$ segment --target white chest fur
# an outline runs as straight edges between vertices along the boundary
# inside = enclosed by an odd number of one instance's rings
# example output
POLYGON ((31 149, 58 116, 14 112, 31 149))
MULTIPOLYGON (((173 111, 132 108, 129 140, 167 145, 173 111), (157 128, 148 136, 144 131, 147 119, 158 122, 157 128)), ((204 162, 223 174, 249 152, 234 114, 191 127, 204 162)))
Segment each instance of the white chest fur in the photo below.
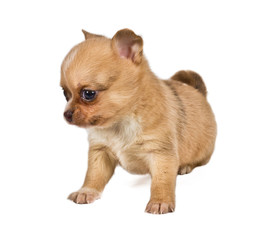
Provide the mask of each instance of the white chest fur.
POLYGON ((88 136, 90 144, 102 144, 108 146, 111 150, 117 157, 121 166, 127 170, 131 172, 137 173, 141 173, 144 171, 137 168, 141 163, 137 161, 143 161, 145 160, 140 151, 136 151, 136 142, 141 132, 141 127, 139 123, 136 119, 132 118, 127 118, 111 127, 112 128, 96 128, 96 127, 88 129, 88 136))

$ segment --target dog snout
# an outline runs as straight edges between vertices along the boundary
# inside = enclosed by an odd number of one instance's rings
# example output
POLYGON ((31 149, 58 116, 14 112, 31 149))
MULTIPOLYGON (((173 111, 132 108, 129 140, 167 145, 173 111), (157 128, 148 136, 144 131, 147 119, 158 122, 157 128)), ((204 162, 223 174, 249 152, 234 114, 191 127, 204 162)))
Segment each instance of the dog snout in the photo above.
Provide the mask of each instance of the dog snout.
POLYGON ((68 110, 64 112, 64 116, 67 121, 71 123, 72 121, 73 115, 73 111, 69 110, 68 110))

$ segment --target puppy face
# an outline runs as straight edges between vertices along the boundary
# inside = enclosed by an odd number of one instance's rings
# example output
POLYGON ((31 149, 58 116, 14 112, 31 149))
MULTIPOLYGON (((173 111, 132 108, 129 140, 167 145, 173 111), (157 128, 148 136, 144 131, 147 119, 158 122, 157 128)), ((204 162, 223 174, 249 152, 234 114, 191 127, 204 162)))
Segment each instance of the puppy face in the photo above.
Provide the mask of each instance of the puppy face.
POLYGON ((83 127, 90 127, 94 126, 103 127, 109 127, 118 121, 131 110, 138 95, 138 88, 140 76, 142 75, 142 39, 130 30, 125 29, 116 33, 112 40, 105 37, 91 34, 84 31, 86 39, 85 41, 77 45, 68 53, 63 62, 61 68, 61 83, 67 103, 64 114, 64 116, 68 123, 83 127))

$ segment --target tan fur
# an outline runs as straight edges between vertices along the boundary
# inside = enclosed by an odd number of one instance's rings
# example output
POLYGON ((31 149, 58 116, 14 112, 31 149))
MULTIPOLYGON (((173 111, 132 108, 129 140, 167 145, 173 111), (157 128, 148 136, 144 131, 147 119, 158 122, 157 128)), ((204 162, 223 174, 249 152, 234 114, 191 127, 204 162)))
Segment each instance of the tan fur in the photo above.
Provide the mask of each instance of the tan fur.
POLYGON ((203 94, 205 97, 207 94, 207 90, 205 85, 200 75, 192 71, 179 71, 171 77, 172 80, 176 80, 189 85, 193 87, 203 94))
MULTIPOLYGON (((102 36, 90 34, 84 31, 87 40, 74 47, 64 60, 61 73, 61 86, 65 89, 68 102, 66 109, 73 111, 72 124, 87 128, 90 144, 88 169, 83 188, 68 197, 78 203, 89 203, 98 198, 112 175, 116 166, 120 165, 131 173, 144 174, 148 173, 152 176, 151 197, 146 209, 147 212, 159 214, 174 211, 175 207, 175 188, 177 174, 183 174, 191 172, 193 168, 206 164, 209 160, 213 152, 216 135, 216 125, 214 116, 205 96, 205 85, 202 92, 199 85, 196 90, 190 82, 174 80, 159 80, 151 71, 146 60, 142 54, 143 42, 141 38, 128 29, 118 31, 112 40, 102 36), (92 102, 87 102, 81 98, 80 93, 82 88, 99 91, 97 97, 92 102), (185 82, 191 85, 182 84, 185 82)), ((195 76, 190 73, 189 78, 195 76)))

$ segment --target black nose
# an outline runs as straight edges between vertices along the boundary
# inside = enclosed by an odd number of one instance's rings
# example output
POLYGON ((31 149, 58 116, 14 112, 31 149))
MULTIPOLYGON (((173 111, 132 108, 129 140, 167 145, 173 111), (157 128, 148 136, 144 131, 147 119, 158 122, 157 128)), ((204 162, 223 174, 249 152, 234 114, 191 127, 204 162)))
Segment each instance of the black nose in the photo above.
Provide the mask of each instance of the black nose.
POLYGON ((73 112, 71 110, 67 110, 69 111, 64 112, 64 116, 65 118, 68 122, 72 122, 72 120, 73 112))

